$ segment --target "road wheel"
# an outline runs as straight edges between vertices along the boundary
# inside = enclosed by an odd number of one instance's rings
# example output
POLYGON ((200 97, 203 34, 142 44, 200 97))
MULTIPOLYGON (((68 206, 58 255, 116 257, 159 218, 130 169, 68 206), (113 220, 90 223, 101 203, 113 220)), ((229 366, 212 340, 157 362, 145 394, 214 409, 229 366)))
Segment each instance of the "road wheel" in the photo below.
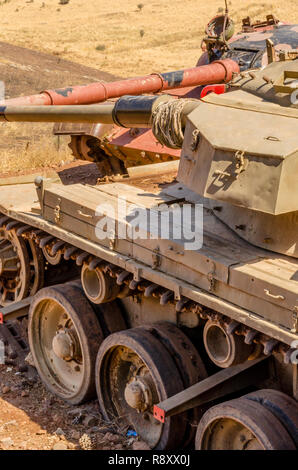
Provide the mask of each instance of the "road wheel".
POLYGON ((31 305, 29 315, 28 333, 30 346, 39 375, 49 390, 61 398, 73 404, 78 404, 96 396, 94 375, 96 356, 98 349, 104 338, 102 330, 95 313, 85 296, 79 283, 73 282, 42 289, 35 297, 31 305))
POLYGON ((31 266, 26 244, 22 237, 18 237, 15 232, 15 230, 6 231, 5 227, 0 229, 0 305, 5 306, 23 299, 30 295, 31 266))
POLYGON ((167 419, 165 425, 153 418, 153 405, 183 390, 184 386, 175 362, 168 351, 160 341, 143 328, 135 328, 115 333, 106 338, 99 350, 96 363, 96 385, 100 408, 106 420, 122 420, 127 425, 135 430, 141 438, 153 449, 163 450, 176 448, 182 443, 185 436, 187 423, 184 413, 167 419))
POLYGON ((284 393, 276 390, 270 389, 262 389, 264 390, 259 390, 246 395, 242 398, 244 398, 255 401, 261 404, 277 417, 289 433, 294 441, 297 448, 298 448, 298 405, 297 401, 284 393))
POLYGON ((261 404, 243 397, 235 400, 228 401, 212 407, 204 414, 197 428, 196 441, 196 450, 295 450, 295 445, 287 430, 276 417, 265 407, 261 404))
MULTIPOLYGON (((207 377, 207 373, 203 362, 197 350, 191 341, 181 329, 169 322, 162 322, 143 326, 156 338, 160 341, 169 352, 175 363, 180 376, 182 380, 184 389, 185 389, 207 377)), ((186 446, 192 442, 194 438, 196 430, 196 426, 203 414, 203 410, 197 406, 184 414, 187 425, 185 438, 183 442, 184 446, 186 446)))

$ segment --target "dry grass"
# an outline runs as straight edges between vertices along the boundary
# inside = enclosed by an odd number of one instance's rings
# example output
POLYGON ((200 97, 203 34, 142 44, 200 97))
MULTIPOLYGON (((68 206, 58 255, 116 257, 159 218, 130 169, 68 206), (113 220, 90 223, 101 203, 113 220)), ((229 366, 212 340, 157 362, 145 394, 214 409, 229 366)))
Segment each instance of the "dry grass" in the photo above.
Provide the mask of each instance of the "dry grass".
MULTIPOLYGON (((115 2, 108 2, 101 0, 69 0, 69 4, 61 5, 58 0, 34 0, 33 4, 22 0, 11 0, 0 5, 1 23, 0 40, 35 49, 56 54, 64 58, 72 60, 125 77, 156 71, 163 71, 193 66, 200 54, 200 45, 206 22, 224 6, 224 0, 162 0, 144 0, 140 9, 138 0, 119 0, 115 2)), ((298 22, 298 0, 288 0, 281 2, 274 0, 264 0, 260 2, 248 0, 229 0, 230 13, 239 27, 241 19, 249 14, 253 18, 264 18, 266 14, 271 12, 281 19, 291 22, 298 22)))
MULTIPOLYGON (((61 57, 125 77, 149 73, 154 71, 161 72, 194 66, 200 54, 200 44, 204 34, 204 28, 210 17, 220 12, 224 5, 224 0, 166 0, 162 1, 146 0, 141 4, 136 0, 119 0, 115 2, 108 2, 101 0, 70 0, 65 4, 56 0, 1 0, 0 5, 1 26, 0 33, 0 40, 37 50, 55 54, 61 57)), ((65 146, 57 152, 54 141, 49 139, 50 127, 43 127, 40 133, 43 137, 24 145, 13 145, 11 152, 1 152, 0 171, 19 171, 23 169, 54 165, 62 160, 69 159, 69 151, 65 146)), ((275 0, 265 0, 261 2, 246 0, 229 0, 230 14, 239 27, 242 18, 249 15, 253 18, 264 18, 266 14, 273 13, 279 18, 291 22, 298 22, 298 0, 288 0, 282 3, 275 0)), ((18 125, 6 126, 5 133, 7 139, 18 138, 17 142, 22 142, 21 137, 29 134, 31 140, 32 129, 36 132, 36 127, 18 125)))
POLYGON ((32 136, 32 125, 25 123, 10 123, 2 125, 0 129, 2 145, 0 144, 0 172, 2 175, 9 174, 17 174, 32 169, 54 167, 59 166, 72 159, 70 150, 67 145, 66 140, 62 137, 56 137, 52 136, 52 125, 44 124, 34 124, 34 136, 32 136), (3 144, 3 150, 1 149, 3 144))

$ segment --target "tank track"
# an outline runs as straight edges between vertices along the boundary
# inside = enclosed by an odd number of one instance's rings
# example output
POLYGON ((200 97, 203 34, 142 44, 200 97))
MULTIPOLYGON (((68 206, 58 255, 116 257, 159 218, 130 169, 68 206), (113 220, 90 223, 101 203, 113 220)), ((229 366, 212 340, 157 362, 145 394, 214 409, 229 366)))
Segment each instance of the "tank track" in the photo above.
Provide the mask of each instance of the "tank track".
POLYGON ((261 348, 260 353, 268 356, 273 353, 279 353, 283 356, 284 363, 289 364, 293 348, 286 344, 215 311, 207 308, 185 297, 179 300, 175 300, 174 292, 163 287, 145 280, 137 281, 133 279, 133 273, 124 270, 95 256, 51 235, 44 231, 4 216, 0 221, 0 228, 8 228, 16 231, 17 236, 21 236, 25 239, 32 239, 40 248, 51 250, 52 254, 56 255, 60 254, 61 258, 67 261, 73 260, 78 268, 87 263, 93 269, 99 264, 104 272, 116 280, 118 285, 128 287, 130 292, 129 295, 137 297, 153 297, 159 300, 161 306, 169 304, 175 305, 175 309, 177 314, 177 324, 179 327, 179 317, 181 313, 190 312, 196 313, 204 321, 211 320, 221 326, 225 327, 228 333, 234 333, 242 337, 245 344, 253 344, 257 345, 261 348))
POLYGON ((96 163, 97 166, 100 172, 103 176, 107 175, 108 176, 119 174, 125 174, 126 172, 124 164, 122 160, 116 157, 112 153, 107 154, 101 145, 101 142, 98 138, 90 136, 79 136, 73 135, 69 144, 68 145, 72 152, 72 155, 78 160, 82 160, 96 163))
POLYGON ((21 320, 13 320, 0 325, 0 339, 3 343, 5 348, 5 364, 13 366, 17 368, 18 372, 22 373, 27 379, 28 381, 34 383, 38 379, 37 369, 27 362, 27 358, 30 352, 27 335, 27 325, 23 323, 26 322, 26 318, 21 320))

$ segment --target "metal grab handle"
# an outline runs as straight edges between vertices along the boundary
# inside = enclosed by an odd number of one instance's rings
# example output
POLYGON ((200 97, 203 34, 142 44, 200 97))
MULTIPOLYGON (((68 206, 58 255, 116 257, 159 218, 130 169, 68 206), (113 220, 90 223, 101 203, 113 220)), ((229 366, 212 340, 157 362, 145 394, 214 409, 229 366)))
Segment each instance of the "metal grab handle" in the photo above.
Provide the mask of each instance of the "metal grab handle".
POLYGON ((83 213, 81 210, 76 211, 78 212, 78 214, 86 218, 93 218, 93 216, 92 215, 83 213))
POLYGON ((285 297, 281 295, 277 295, 271 294, 269 290, 268 289, 264 289, 265 294, 270 297, 278 300, 285 300, 285 297))

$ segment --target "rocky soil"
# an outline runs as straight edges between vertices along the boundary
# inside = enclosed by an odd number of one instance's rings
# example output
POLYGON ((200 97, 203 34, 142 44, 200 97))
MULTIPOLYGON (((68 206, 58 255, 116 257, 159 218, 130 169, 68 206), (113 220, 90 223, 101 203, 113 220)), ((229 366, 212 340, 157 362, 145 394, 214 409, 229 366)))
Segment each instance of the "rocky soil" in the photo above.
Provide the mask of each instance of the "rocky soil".
POLYGON ((72 406, 55 397, 47 391, 38 378, 29 382, 25 375, 12 366, 0 365, 0 450, 107 450, 127 450, 148 449, 145 443, 139 441, 137 437, 131 436, 128 427, 117 422, 107 423, 102 420, 96 400, 90 403, 79 406, 72 406))

